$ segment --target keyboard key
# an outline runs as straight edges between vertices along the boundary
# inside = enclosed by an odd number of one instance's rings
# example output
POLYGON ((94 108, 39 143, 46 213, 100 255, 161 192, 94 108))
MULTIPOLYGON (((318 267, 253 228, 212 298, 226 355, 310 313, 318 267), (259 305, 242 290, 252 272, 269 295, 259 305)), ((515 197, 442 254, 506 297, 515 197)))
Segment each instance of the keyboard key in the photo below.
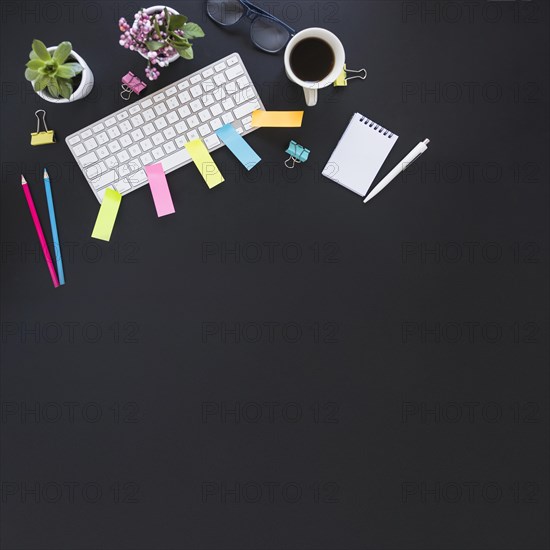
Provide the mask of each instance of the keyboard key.
POLYGON ((194 113, 197 112, 203 108, 201 101, 197 99, 191 102, 190 105, 191 108, 194 113))
POLYGON ((135 141, 139 141, 143 139, 144 137, 144 135, 142 131, 139 128, 131 132, 132 139, 135 141))
POLYGON ((157 103, 161 101, 166 98, 165 94, 162 92, 161 92, 157 94, 152 98, 155 103, 157 103))
POLYGON ((194 128, 200 124, 200 122, 196 115, 193 115, 187 119, 187 123, 190 128, 194 128))
POLYGON ((95 139, 93 138, 91 138, 84 142, 84 146, 85 146, 87 151, 90 151, 96 148, 97 148, 98 145, 95 139))
POLYGON ((249 84, 249 80, 246 75, 241 77, 237 80, 237 82, 238 85, 241 89, 246 88, 249 84))
POLYGON ((120 180, 113 184, 117 191, 122 194, 123 193, 128 190, 132 188, 129 182, 125 179, 122 180, 120 180))
POLYGON ((115 139, 107 144, 107 148, 112 153, 116 153, 116 152, 121 150, 123 148, 119 145, 121 144, 115 139))
POLYGON ((183 92, 178 95, 179 102, 183 104, 189 102, 191 99, 191 95, 186 91, 183 92))
POLYGON ((126 147, 132 144, 132 140, 130 136, 128 135, 122 135, 119 140, 122 146, 125 147, 126 147))
POLYGON ((105 121, 105 125, 108 127, 112 126, 112 125, 116 124, 116 119, 113 117, 111 117, 105 121))
POLYGON ((153 148, 153 144, 151 140, 147 138, 140 143, 141 148, 146 152, 153 148))
POLYGON ((166 154, 170 154, 177 150, 177 148, 173 141, 171 141, 164 144, 163 147, 166 153, 166 154))
POLYGON ((106 164, 108 168, 115 168, 119 164, 117 159, 115 156, 111 156, 105 160, 105 164, 106 164))
POLYGON ((143 132, 148 136, 156 132, 156 130, 153 124, 149 123, 142 127, 143 132))
POLYGON ((254 93, 252 88, 250 87, 235 94, 234 98, 237 104, 239 105, 254 98, 254 93))
POLYGON ((222 86, 226 81, 225 76, 221 73, 214 77, 214 81, 217 86, 222 86))
POLYGON ((163 131, 163 133, 166 138, 167 139, 171 139, 175 137, 177 135, 175 129, 172 127, 168 127, 167 129, 163 131))
POLYGON ((118 127, 120 130, 120 131, 124 133, 130 131, 132 128, 132 126, 128 120, 126 120, 121 123, 120 124, 118 127))
POLYGON ((74 145, 80 141, 80 138, 77 134, 76 136, 73 136, 67 140, 70 145, 74 145))
POLYGON ((156 147, 152 152, 152 154, 156 161, 157 160, 158 160, 164 156, 166 155, 161 147, 156 147))
POLYGON ((225 124, 227 124, 232 122, 235 120, 232 114, 231 113, 227 113, 222 116, 222 119, 225 124))
POLYGON ((243 133, 243 129, 241 128, 237 128, 236 130, 238 134, 242 134, 243 133))
POLYGON ((202 122, 206 122, 212 118, 210 111, 207 108, 199 113, 199 117, 202 122))
POLYGON ((128 150, 128 151, 132 157, 135 157, 141 154, 142 152, 140 148, 137 144, 133 144, 128 150))
POLYGON ((128 118, 129 115, 127 111, 123 111, 119 113, 116 116, 119 121, 121 121, 127 118, 128 118))
POLYGON ((92 180, 97 178, 101 176, 101 174, 105 173, 108 169, 104 162, 100 162, 96 164, 95 164, 86 170, 86 174, 88 178, 88 179, 92 180))
POLYGON ((79 158, 80 161, 83 166, 88 166, 98 161, 98 159, 95 153, 91 152, 79 158))
POLYGON ((204 139, 204 142, 207 147, 208 148, 212 148, 220 144, 220 141, 216 134, 212 134, 204 139))
POLYGON ((103 159, 109 156, 109 152, 107 148, 103 146, 103 147, 98 148, 96 152, 100 159, 103 159))
POLYGON ((169 88, 165 91, 165 93, 167 96, 171 96, 177 93, 177 88, 174 86, 173 86, 169 88))
POLYGON ((186 149, 180 149, 161 160, 161 163, 165 172, 167 172, 191 160, 190 156, 186 149))
POLYGON ((196 130, 192 130, 192 131, 187 133, 188 142, 189 141, 191 141, 200 137, 197 131, 196 130))
POLYGON ((200 73, 195 75, 190 78, 190 83, 192 84, 196 84, 202 80, 202 77, 200 73))
POLYGON ((195 86, 190 89, 191 95, 195 98, 200 97, 198 96, 202 95, 202 90, 201 86, 197 85, 198 86, 195 86))
POLYGON ((181 118, 185 118, 191 114, 190 108, 187 106, 185 106, 178 109, 178 112, 181 117, 181 118))
POLYGON ((95 125, 92 130, 93 130, 94 133, 97 133, 104 129, 104 127, 103 123, 99 123, 95 125))
POLYGON ((163 135, 164 134, 158 133, 152 137, 152 140, 155 145, 159 145, 163 143, 165 140, 165 139, 163 135))
POLYGON ((228 111, 234 107, 235 107, 235 104, 231 98, 225 99, 227 100, 222 101, 223 108, 227 111, 228 111))
POLYGON ((149 164, 153 162, 153 158, 151 154, 150 153, 146 153, 146 154, 141 156, 140 159, 142 163, 144 166, 149 164))
POLYGON ((148 122, 156 118, 156 116, 153 110, 152 109, 148 109, 141 114, 143 114, 143 118, 148 122))
POLYGON ((178 116, 177 112, 173 111, 171 112, 169 112, 166 116, 166 118, 169 124, 173 124, 179 120, 179 116, 178 116))
POLYGON ((211 126, 214 131, 218 130, 219 128, 223 126, 223 125, 219 118, 214 118, 210 123, 211 126))
POLYGON ((176 109, 179 105, 178 99, 175 97, 171 97, 167 100, 166 105, 171 109, 176 109))
POLYGON ((77 156, 79 156, 85 153, 86 151, 86 149, 83 144, 77 144, 73 149, 74 154, 77 156))
POLYGON ((218 104, 216 104, 211 107, 211 111, 214 116, 217 116, 224 112, 223 111, 222 107, 218 104))
POLYGON ((133 172, 134 170, 132 166, 128 164, 124 164, 126 165, 123 165, 118 168, 118 172, 120 177, 123 177, 133 172))
POLYGON ((243 66, 239 65, 235 65, 226 71, 225 70, 225 75, 228 80, 232 80, 238 76, 242 75, 244 72, 243 66))
POLYGON ((184 146, 187 141, 188 140, 184 137, 186 136, 180 136, 176 138, 175 142, 177 147, 180 148, 184 146))
POLYGON ((92 136, 92 130, 88 129, 84 131, 80 136, 83 140, 87 139, 92 136))
POLYGON ((205 93, 206 93, 210 92, 216 88, 216 86, 213 80, 209 79, 202 82, 202 86, 205 93))
POLYGON ((91 180, 93 185, 95 189, 99 189, 107 185, 113 184, 119 178, 115 170, 109 170, 102 173, 97 179, 91 180))
POLYGON ((168 110, 165 104, 163 103, 157 104, 154 108, 155 111, 158 116, 162 115, 168 111, 168 110))
POLYGON ((229 58, 228 57, 227 62, 228 66, 232 66, 238 63, 239 61, 238 57, 237 56, 233 56, 229 58))
POLYGON ((250 122, 248 123, 243 123, 244 129, 247 131, 251 129, 252 127, 252 123, 250 122))
POLYGON ((214 70, 211 68, 209 68, 202 72, 202 75, 204 79, 208 78, 214 74, 214 70))
POLYGON ((214 94, 205 94, 202 99, 204 106, 206 106, 206 107, 212 104, 216 101, 213 95, 214 94))
POLYGON ((184 90, 190 86, 188 85, 190 85, 188 80, 185 80, 181 82, 177 86, 179 90, 184 90))
POLYGON ((251 123, 252 119, 252 116, 248 116, 242 119, 242 123, 245 124, 251 123))
POLYGON ((141 107, 139 103, 137 103, 133 105, 128 110, 130 115, 134 115, 140 111, 141 109, 141 107))
POLYGON ((147 109, 149 107, 153 104, 153 101, 149 98, 147 98, 141 102, 141 106, 143 109, 147 109))
POLYGON ((108 134, 111 139, 113 139, 121 135, 121 133, 117 126, 110 128, 107 131, 108 134))
POLYGON ((178 134, 180 134, 184 132, 187 128, 187 127, 184 121, 180 121, 175 125, 175 129, 178 134))
POLYGON ((131 183, 132 187, 135 188, 140 186, 147 181, 148 181, 146 174, 144 170, 139 170, 127 178, 128 182, 131 183))
POLYGON ((226 66, 225 62, 222 61, 214 66, 215 71, 218 72, 219 72, 226 68, 226 66))
POLYGON ((119 162, 123 163, 130 159, 130 156, 126 150, 122 150, 121 152, 117 153, 117 157, 119 161, 119 162))
POLYGON ((215 90, 213 94, 216 101, 219 102, 223 100, 226 96, 225 88, 224 87, 220 87, 215 90))
POLYGON ((131 122, 134 127, 135 128, 136 128, 144 124, 144 120, 142 116, 138 114, 130 119, 131 122))
POLYGON ((228 95, 231 95, 237 92, 238 90, 239 89, 236 81, 232 82, 230 82, 224 86, 228 95))
POLYGON ((243 104, 233 111, 234 116, 238 119, 250 114, 255 110, 261 107, 260 106, 259 102, 256 100, 243 104))
POLYGON ((202 137, 204 137, 211 133, 212 132, 209 125, 208 124, 204 124, 199 128, 199 132, 202 137))
POLYGON ((154 123, 155 125, 158 130, 160 130, 168 125, 167 124, 165 117, 161 117, 154 121, 154 123))

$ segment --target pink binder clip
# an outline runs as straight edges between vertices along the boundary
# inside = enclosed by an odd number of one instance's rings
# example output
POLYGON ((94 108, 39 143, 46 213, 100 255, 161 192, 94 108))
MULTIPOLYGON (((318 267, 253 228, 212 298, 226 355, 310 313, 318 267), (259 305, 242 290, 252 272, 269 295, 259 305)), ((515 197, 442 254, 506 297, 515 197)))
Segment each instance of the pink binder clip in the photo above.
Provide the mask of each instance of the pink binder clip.
POLYGON ((122 77, 122 91, 120 95, 122 99, 128 101, 130 98, 132 93, 136 93, 138 95, 148 86, 131 72, 129 72, 122 77))

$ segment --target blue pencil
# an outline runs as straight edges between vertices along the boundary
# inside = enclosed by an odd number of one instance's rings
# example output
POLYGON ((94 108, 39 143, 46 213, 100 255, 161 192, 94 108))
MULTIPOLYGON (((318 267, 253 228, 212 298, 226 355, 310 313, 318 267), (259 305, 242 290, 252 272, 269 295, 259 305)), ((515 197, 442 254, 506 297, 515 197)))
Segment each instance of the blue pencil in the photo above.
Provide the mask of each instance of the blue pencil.
POLYGON ((61 253, 61 249, 58 234, 55 213, 52 193, 49 176, 45 168, 44 170, 44 181, 46 193, 49 215, 51 227, 55 257, 57 265, 58 277, 60 285, 65 284, 64 274, 61 253))

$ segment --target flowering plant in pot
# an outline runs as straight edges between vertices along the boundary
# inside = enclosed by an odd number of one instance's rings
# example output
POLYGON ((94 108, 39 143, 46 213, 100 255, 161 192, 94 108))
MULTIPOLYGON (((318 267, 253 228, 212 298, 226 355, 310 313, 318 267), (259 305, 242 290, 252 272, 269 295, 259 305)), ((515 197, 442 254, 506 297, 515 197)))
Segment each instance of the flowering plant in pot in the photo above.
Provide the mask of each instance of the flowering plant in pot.
POLYGON ((145 70, 146 75, 149 80, 156 80, 160 74, 158 68, 166 66, 180 56, 186 59, 193 59, 193 47, 191 40, 195 38, 201 38, 205 35, 200 25, 188 21, 187 17, 166 6, 156 6, 146 9, 141 9, 135 14, 132 26, 123 17, 119 21, 119 28, 122 33, 119 42, 121 46, 139 53, 148 60, 148 64, 145 70))
POLYGON ((82 57, 73 51, 71 42, 65 41, 56 46, 47 48, 42 41, 35 39, 32 44, 32 49, 29 55, 29 60, 26 65, 25 78, 32 83, 34 89, 40 97, 50 102, 63 103, 75 101, 84 97, 90 93, 94 81, 92 72, 82 57))

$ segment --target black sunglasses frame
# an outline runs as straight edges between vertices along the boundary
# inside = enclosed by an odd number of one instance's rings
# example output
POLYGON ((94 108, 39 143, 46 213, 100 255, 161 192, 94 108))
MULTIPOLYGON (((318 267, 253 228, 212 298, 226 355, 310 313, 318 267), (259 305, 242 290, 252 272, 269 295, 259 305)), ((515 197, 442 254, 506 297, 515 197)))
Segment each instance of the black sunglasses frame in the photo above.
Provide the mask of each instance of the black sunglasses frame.
POLYGON ((264 52, 274 54, 280 52, 287 45, 290 40, 296 33, 295 29, 294 29, 279 19, 268 12, 253 4, 247 0, 237 0, 245 9, 245 10, 239 19, 232 23, 226 24, 220 22, 211 15, 208 9, 208 0, 206 1, 207 10, 207 15, 217 24, 224 27, 230 27, 235 25, 245 17, 249 19, 252 25, 254 21, 260 18, 266 19, 272 23, 276 23, 284 28, 289 34, 288 40, 278 50, 270 50, 263 47, 255 41, 252 35, 252 26, 250 30, 250 38, 254 45, 264 52))

